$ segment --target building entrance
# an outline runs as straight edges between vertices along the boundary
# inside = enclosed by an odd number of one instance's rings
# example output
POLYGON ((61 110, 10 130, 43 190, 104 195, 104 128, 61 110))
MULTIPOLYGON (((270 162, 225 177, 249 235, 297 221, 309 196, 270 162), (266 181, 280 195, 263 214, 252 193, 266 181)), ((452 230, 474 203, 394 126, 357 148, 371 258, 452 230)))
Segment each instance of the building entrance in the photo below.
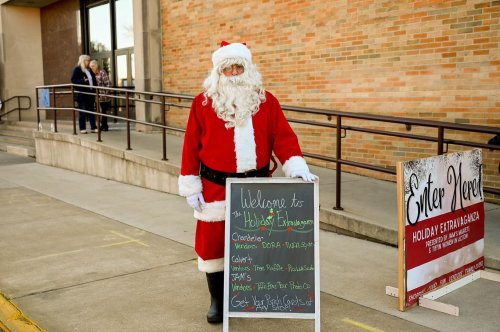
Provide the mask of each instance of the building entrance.
MULTIPOLYGON (((87 36, 86 49, 91 58, 97 60, 102 68, 107 71, 113 87, 125 87, 133 89, 135 86, 135 74, 134 53, 133 0, 107 0, 103 1, 87 0, 85 3, 85 8, 84 29, 87 36)), ((112 102, 112 109, 115 114, 123 109, 123 104, 116 102, 112 102)), ((134 116, 133 111, 131 116, 134 116)))

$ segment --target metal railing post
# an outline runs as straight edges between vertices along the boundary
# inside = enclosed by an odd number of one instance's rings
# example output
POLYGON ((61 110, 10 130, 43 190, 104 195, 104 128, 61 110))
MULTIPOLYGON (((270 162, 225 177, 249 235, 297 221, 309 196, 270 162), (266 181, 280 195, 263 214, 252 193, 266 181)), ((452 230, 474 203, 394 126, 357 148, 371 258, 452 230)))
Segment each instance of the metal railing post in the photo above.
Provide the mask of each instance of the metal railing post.
POLYGON ((341 151, 341 116, 337 114, 336 135, 336 204, 333 210, 344 210, 341 206, 341 160, 342 156, 341 151))
POLYGON ((52 88, 53 97, 54 117, 54 132, 57 132, 57 117, 56 100, 55 87, 52 88))
POLYGON ((438 127, 438 146, 437 153, 438 155, 442 155, 444 150, 443 150, 444 132, 444 128, 442 127, 438 127))
POLYGON ((74 87, 75 86, 71 85, 71 94, 72 102, 73 124, 73 135, 75 135, 77 134, 76 129, 76 117, 75 100, 74 87))
POLYGON ((97 141, 100 142, 102 142, 101 137, 101 115, 100 100, 99 91, 100 93, 99 87, 96 87, 96 94, 95 98, 96 108, 96 114, 98 137, 97 141))
POLYGON ((162 130, 163 146, 163 156, 162 160, 169 160, 167 159, 166 150, 166 124, 165 105, 165 96, 162 96, 162 122, 163 126, 162 130))
POLYGON ((18 110, 18 120, 20 123, 21 119, 21 109, 20 100, 20 96, 17 96, 18 110))
POLYGON ((40 128, 40 114, 39 105, 39 90, 40 89, 36 88, 36 103, 37 119, 37 125, 38 131, 40 128))
POLYGON ((127 150, 133 150, 131 149, 130 134, 130 130, 129 111, 129 91, 126 91, 126 116, 127 138, 127 150))

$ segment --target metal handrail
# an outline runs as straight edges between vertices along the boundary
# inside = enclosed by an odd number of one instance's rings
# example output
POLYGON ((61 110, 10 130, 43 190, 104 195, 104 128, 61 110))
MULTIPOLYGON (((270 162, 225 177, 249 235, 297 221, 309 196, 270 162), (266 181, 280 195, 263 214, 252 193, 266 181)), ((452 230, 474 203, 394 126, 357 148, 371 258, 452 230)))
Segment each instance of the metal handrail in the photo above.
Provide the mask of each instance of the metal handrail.
POLYGON ((28 96, 14 96, 9 98, 4 101, 3 102, 4 106, 8 102, 12 100, 17 99, 17 107, 13 109, 0 114, 0 122, 2 118, 2 117, 7 115, 13 112, 18 111, 18 121, 21 121, 21 111, 25 110, 29 110, 31 107, 31 98, 28 96), (21 107, 21 99, 24 99, 28 101, 28 106, 26 107, 21 107))
POLYGON ((311 114, 315 114, 329 116, 340 116, 345 118, 349 118, 374 121, 381 122, 396 123, 408 125, 414 125, 426 127, 442 128, 454 130, 495 134, 499 134, 500 129, 494 127, 477 125, 463 124, 443 122, 432 120, 425 120, 401 117, 397 117, 360 113, 346 112, 342 111, 308 108, 288 106, 281 107, 285 110, 311 114))
MULTIPOLYGON (((282 109, 286 111, 315 115, 326 116, 328 120, 335 117, 335 123, 331 123, 298 119, 288 117, 287 121, 312 126, 336 129, 336 153, 334 157, 304 152, 304 156, 311 158, 336 163, 336 201, 334 209, 342 210, 341 203, 341 166, 346 165, 391 174, 396 174, 395 167, 386 167, 342 159, 342 132, 353 131, 432 142, 437 143, 437 154, 444 154, 444 145, 453 145, 475 147, 498 151, 500 146, 488 144, 444 138, 445 130, 452 130, 488 134, 500 134, 500 129, 494 127, 477 125, 450 123, 431 120, 426 120, 378 115, 312 108, 282 105, 282 109), (360 127, 349 125, 342 125, 342 118, 401 124, 407 126, 418 126, 438 129, 437 137, 360 127)), ((124 117, 100 113, 100 106, 97 102, 98 141, 101 142, 101 133, 99 124, 101 116, 125 121, 127 125, 127 150, 131 150, 130 135, 130 123, 141 124, 162 129, 163 147, 163 160, 168 160, 166 154, 166 130, 185 132, 184 128, 171 127, 166 125, 165 112, 171 107, 189 108, 189 106, 166 100, 175 99, 186 101, 194 100, 194 96, 165 92, 152 92, 132 90, 120 88, 93 87, 96 92, 85 92, 79 91, 75 92, 75 88, 83 88, 88 89, 89 85, 65 84, 37 86, 37 118, 40 122, 39 109, 54 110, 54 127, 57 132, 57 110, 73 110, 73 134, 76 134, 76 111, 87 113, 95 113, 74 107, 68 108, 56 107, 55 94, 71 94, 73 98, 75 93, 94 95, 98 101, 100 96, 104 96, 121 100, 125 100, 126 116, 124 117), (133 119, 129 117, 130 102, 141 102, 163 106, 161 124, 133 119), (38 100, 38 89, 51 89, 53 103, 53 107, 39 107, 38 100), (68 87, 69 90, 56 93, 56 89, 63 89, 68 87), (161 100, 152 100, 158 96, 161 100), (123 94, 117 96, 113 93, 123 94)), ((500 189, 488 187, 483 187, 484 192, 500 196, 500 189)))

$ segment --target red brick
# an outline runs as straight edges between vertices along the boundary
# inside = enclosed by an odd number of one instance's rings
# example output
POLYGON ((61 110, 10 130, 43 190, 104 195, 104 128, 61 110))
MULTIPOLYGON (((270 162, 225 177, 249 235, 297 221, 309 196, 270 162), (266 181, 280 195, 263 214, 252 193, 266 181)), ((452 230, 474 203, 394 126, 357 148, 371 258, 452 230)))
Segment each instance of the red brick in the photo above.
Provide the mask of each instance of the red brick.
MULTIPOLYGON (((363 1, 328 0, 306 1, 291 0, 248 2, 237 0, 196 0, 176 2, 169 0, 161 0, 163 81, 164 91, 194 94, 200 92, 202 82, 211 68, 210 56, 222 38, 231 41, 247 41, 253 53, 254 61, 263 74, 264 85, 284 104, 345 111, 455 122, 469 120, 472 124, 500 126, 500 102, 498 98, 498 82, 500 78, 500 60, 491 60, 498 54, 500 6, 500 2, 455 0, 363 1)), ((413 149, 409 149, 408 141, 376 135, 350 133, 343 143, 343 157, 349 160, 392 166, 396 160, 405 160, 436 154, 435 144, 411 140, 413 149)), ((298 130, 304 150, 334 155, 331 132, 295 126, 298 130), (326 137, 325 142, 317 137, 326 137)), ((366 127, 406 132, 403 125, 358 121, 344 119, 345 123, 366 127)), ((186 110, 168 111, 169 123, 184 127, 187 114, 186 110)), ((485 154, 486 170, 498 168, 499 154, 485 154)), ((369 171, 346 167, 349 171, 390 179, 394 177, 369 171)), ((435 135, 436 131, 414 126, 410 132, 423 135, 435 135)), ((292 116, 326 122, 324 117, 307 116, 296 113, 292 116)), ((500 182, 499 173, 488 175, 488 183, 500 182)), ((454 134, 453 138, 468 140, 474 136, 454 134)), ((318 165, 323 162, 310 160, 318 165)))

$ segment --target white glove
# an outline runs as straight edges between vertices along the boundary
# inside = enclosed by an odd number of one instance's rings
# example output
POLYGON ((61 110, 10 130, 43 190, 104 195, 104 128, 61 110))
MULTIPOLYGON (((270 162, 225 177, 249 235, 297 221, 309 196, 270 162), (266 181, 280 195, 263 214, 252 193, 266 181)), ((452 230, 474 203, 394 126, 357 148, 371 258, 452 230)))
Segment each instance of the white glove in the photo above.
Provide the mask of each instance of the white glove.
POLYGON ((203 207, 205 206, 205 203, 203 195, 201 193, 197 193, 186 197, 186 198, 188 205, 194 209, 199 212, 201 212, 203 207))
POLYGON ((291 177, 296 178, 294 177, 299 177, 308 182, 314 182, 318 177, 308 171, 304 170, 299 170, 295 171, 292 171, 291 173, 291 177))

